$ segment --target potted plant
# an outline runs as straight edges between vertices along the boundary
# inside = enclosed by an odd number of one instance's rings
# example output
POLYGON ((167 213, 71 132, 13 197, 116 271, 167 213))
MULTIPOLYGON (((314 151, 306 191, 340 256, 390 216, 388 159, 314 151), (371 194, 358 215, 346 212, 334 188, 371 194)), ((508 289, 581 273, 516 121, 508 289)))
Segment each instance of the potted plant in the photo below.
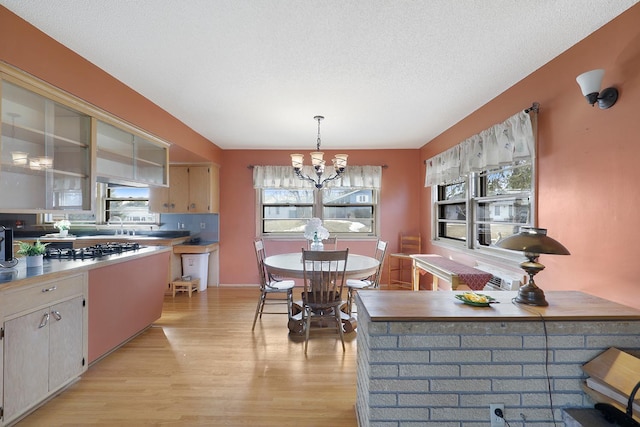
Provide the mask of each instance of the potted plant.
POLYGON ((59 230, 59 233, 60 237, 66 237, 70 228, 71 224, 70 221, 66 220, 61 220, 54 223, 54 227, 59 230))
POLYGON ((17 253, 25 256, 26 262, 27 267, 35 267, 42 266, 43 262, 43 256, 45 253, 47 244, 40 242, 38 238, 35 243, 31 244, 27 242, 21 242, 23 241, 16 242, 20 245, 17 253))

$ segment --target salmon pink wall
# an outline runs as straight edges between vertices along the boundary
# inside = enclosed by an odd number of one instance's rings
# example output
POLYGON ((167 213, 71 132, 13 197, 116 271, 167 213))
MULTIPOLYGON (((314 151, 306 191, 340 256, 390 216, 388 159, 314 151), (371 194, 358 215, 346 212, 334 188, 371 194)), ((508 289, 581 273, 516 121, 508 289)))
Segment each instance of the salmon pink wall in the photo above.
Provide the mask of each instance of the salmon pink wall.
POLYGON ((153 103, 66 47, 52 39, 4 7, 0 5, 0 60, 24 71, 135 125, 171 143, 176 144, 197 156, 192 161, 203 158, 216 163, 220 162, 222 152, 219 148, 153 103))
MULTIPOLYGON (((222 285, 235 284, 258 284, 258 279, 253 246, 253 241, 256 236, 256 202, 250 165, 290 165, 289 151, 269 150, 223 150, 223 166, 220 170, 221 177, 220 248, 220 281, 222 285)), ((418 150, 352 150, 348 152, 350 163, 360 165, 387 165, 382 174, 381 197, 381 238, 389 241, 389 251, 397 251, 399 232, 417 232, 419 225, 419 199, 424 170, 420 163, 418 150)), ((283 240, 265 240, 265 248, 268 253, 298 252, 306 243, 300 235, 299 238, 283 240)), ((372 237, 366 241, 348 240, 339 240, 339 249, 349 248, 351 252, 373 256, 376 237, 372 237)), ((326 151, 326 155, 329 159, 335 152, 326 151)))
MULTIPOLYGON (((421 151, 422 159, 426 159, 499 122, 538 101, 541 105, 539 115, 537 211, 539 227, 547 228, 549 235, 564 244, 571 252, 570 256, 541 255, 541 261, 547 268, 537 276, 537 283, 545 290, 579 290, 632 306, 640 308, 636 245, 640 240, 640 228, 637 223, 640 218, 640 62, 640 3, 556 58, 424 146, 421 151), (575 81, 576 75, 595 68, 603 68, 605 72, 603 87, 616 86, 621 93, 617 104, 607 110, 589 106, 575 81)), ((421 190, 421 222, 423 234, 430 235, 430 189, 421 190)), ((474 261, 462 254, 433 245, 426 239, 426 250, 470 261, 474 261)))

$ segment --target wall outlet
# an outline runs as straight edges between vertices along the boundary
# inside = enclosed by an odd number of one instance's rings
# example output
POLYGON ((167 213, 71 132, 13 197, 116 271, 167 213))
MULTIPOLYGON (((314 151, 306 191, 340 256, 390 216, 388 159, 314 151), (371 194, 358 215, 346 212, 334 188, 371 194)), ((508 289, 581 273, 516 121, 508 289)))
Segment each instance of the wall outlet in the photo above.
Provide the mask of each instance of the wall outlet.
POLYGON ((490 404, 490 417, 491 427, 501 427, 505 426, 504 413, 504 404, 490 404), (503 415, 504 416, 500 417, 495 414, 496 410, 496 409, 501 409, 503 415))
POLYGON ((205 222, 201 222, 200 224, 200 228, 202 229, 206 229, 206 224, 205 222))

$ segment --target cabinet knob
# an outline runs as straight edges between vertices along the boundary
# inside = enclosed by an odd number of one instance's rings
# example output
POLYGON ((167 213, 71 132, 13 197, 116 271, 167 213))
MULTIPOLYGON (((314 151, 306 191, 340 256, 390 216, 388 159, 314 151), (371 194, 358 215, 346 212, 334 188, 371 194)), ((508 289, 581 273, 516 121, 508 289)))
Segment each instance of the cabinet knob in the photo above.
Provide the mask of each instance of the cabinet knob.
POLYGON ((195 209, 196 206, 195 203, 191 203, 190 208, 195 209))
POLYGON ((169 204, 167 203, 163 203, 163 207, 166 208, 170 207, 169 206, 169 204))
POLYGON ((55 310, 50 313, 53 314, 54 318, 58 321, 62 320, 62 317, 59 311, 58 311, 55 310))

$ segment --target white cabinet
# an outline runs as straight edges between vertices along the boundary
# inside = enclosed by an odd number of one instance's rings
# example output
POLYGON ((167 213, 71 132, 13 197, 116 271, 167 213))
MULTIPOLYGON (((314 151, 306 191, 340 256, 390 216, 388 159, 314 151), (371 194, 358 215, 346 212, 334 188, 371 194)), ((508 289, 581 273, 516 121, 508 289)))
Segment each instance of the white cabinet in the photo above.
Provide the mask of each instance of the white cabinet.
POLYGON ((199 165, 185 166, 171 165, 169 176, 169 187, 160 187, 152 188, 150 194, 150 208, 151 212, 168 213, 219 213, 219 174, 218 167, 214 165, 199 165))
POLYGON ((3 300, 2 308, 3 322, 3 357, 2 378, 4 392, 2 401, 3 423, 9 423, 31 409, 82 374, 87 369, 87 340, 86 273, 65 279, 60 279, 5 292, 1 296, 3 300))

